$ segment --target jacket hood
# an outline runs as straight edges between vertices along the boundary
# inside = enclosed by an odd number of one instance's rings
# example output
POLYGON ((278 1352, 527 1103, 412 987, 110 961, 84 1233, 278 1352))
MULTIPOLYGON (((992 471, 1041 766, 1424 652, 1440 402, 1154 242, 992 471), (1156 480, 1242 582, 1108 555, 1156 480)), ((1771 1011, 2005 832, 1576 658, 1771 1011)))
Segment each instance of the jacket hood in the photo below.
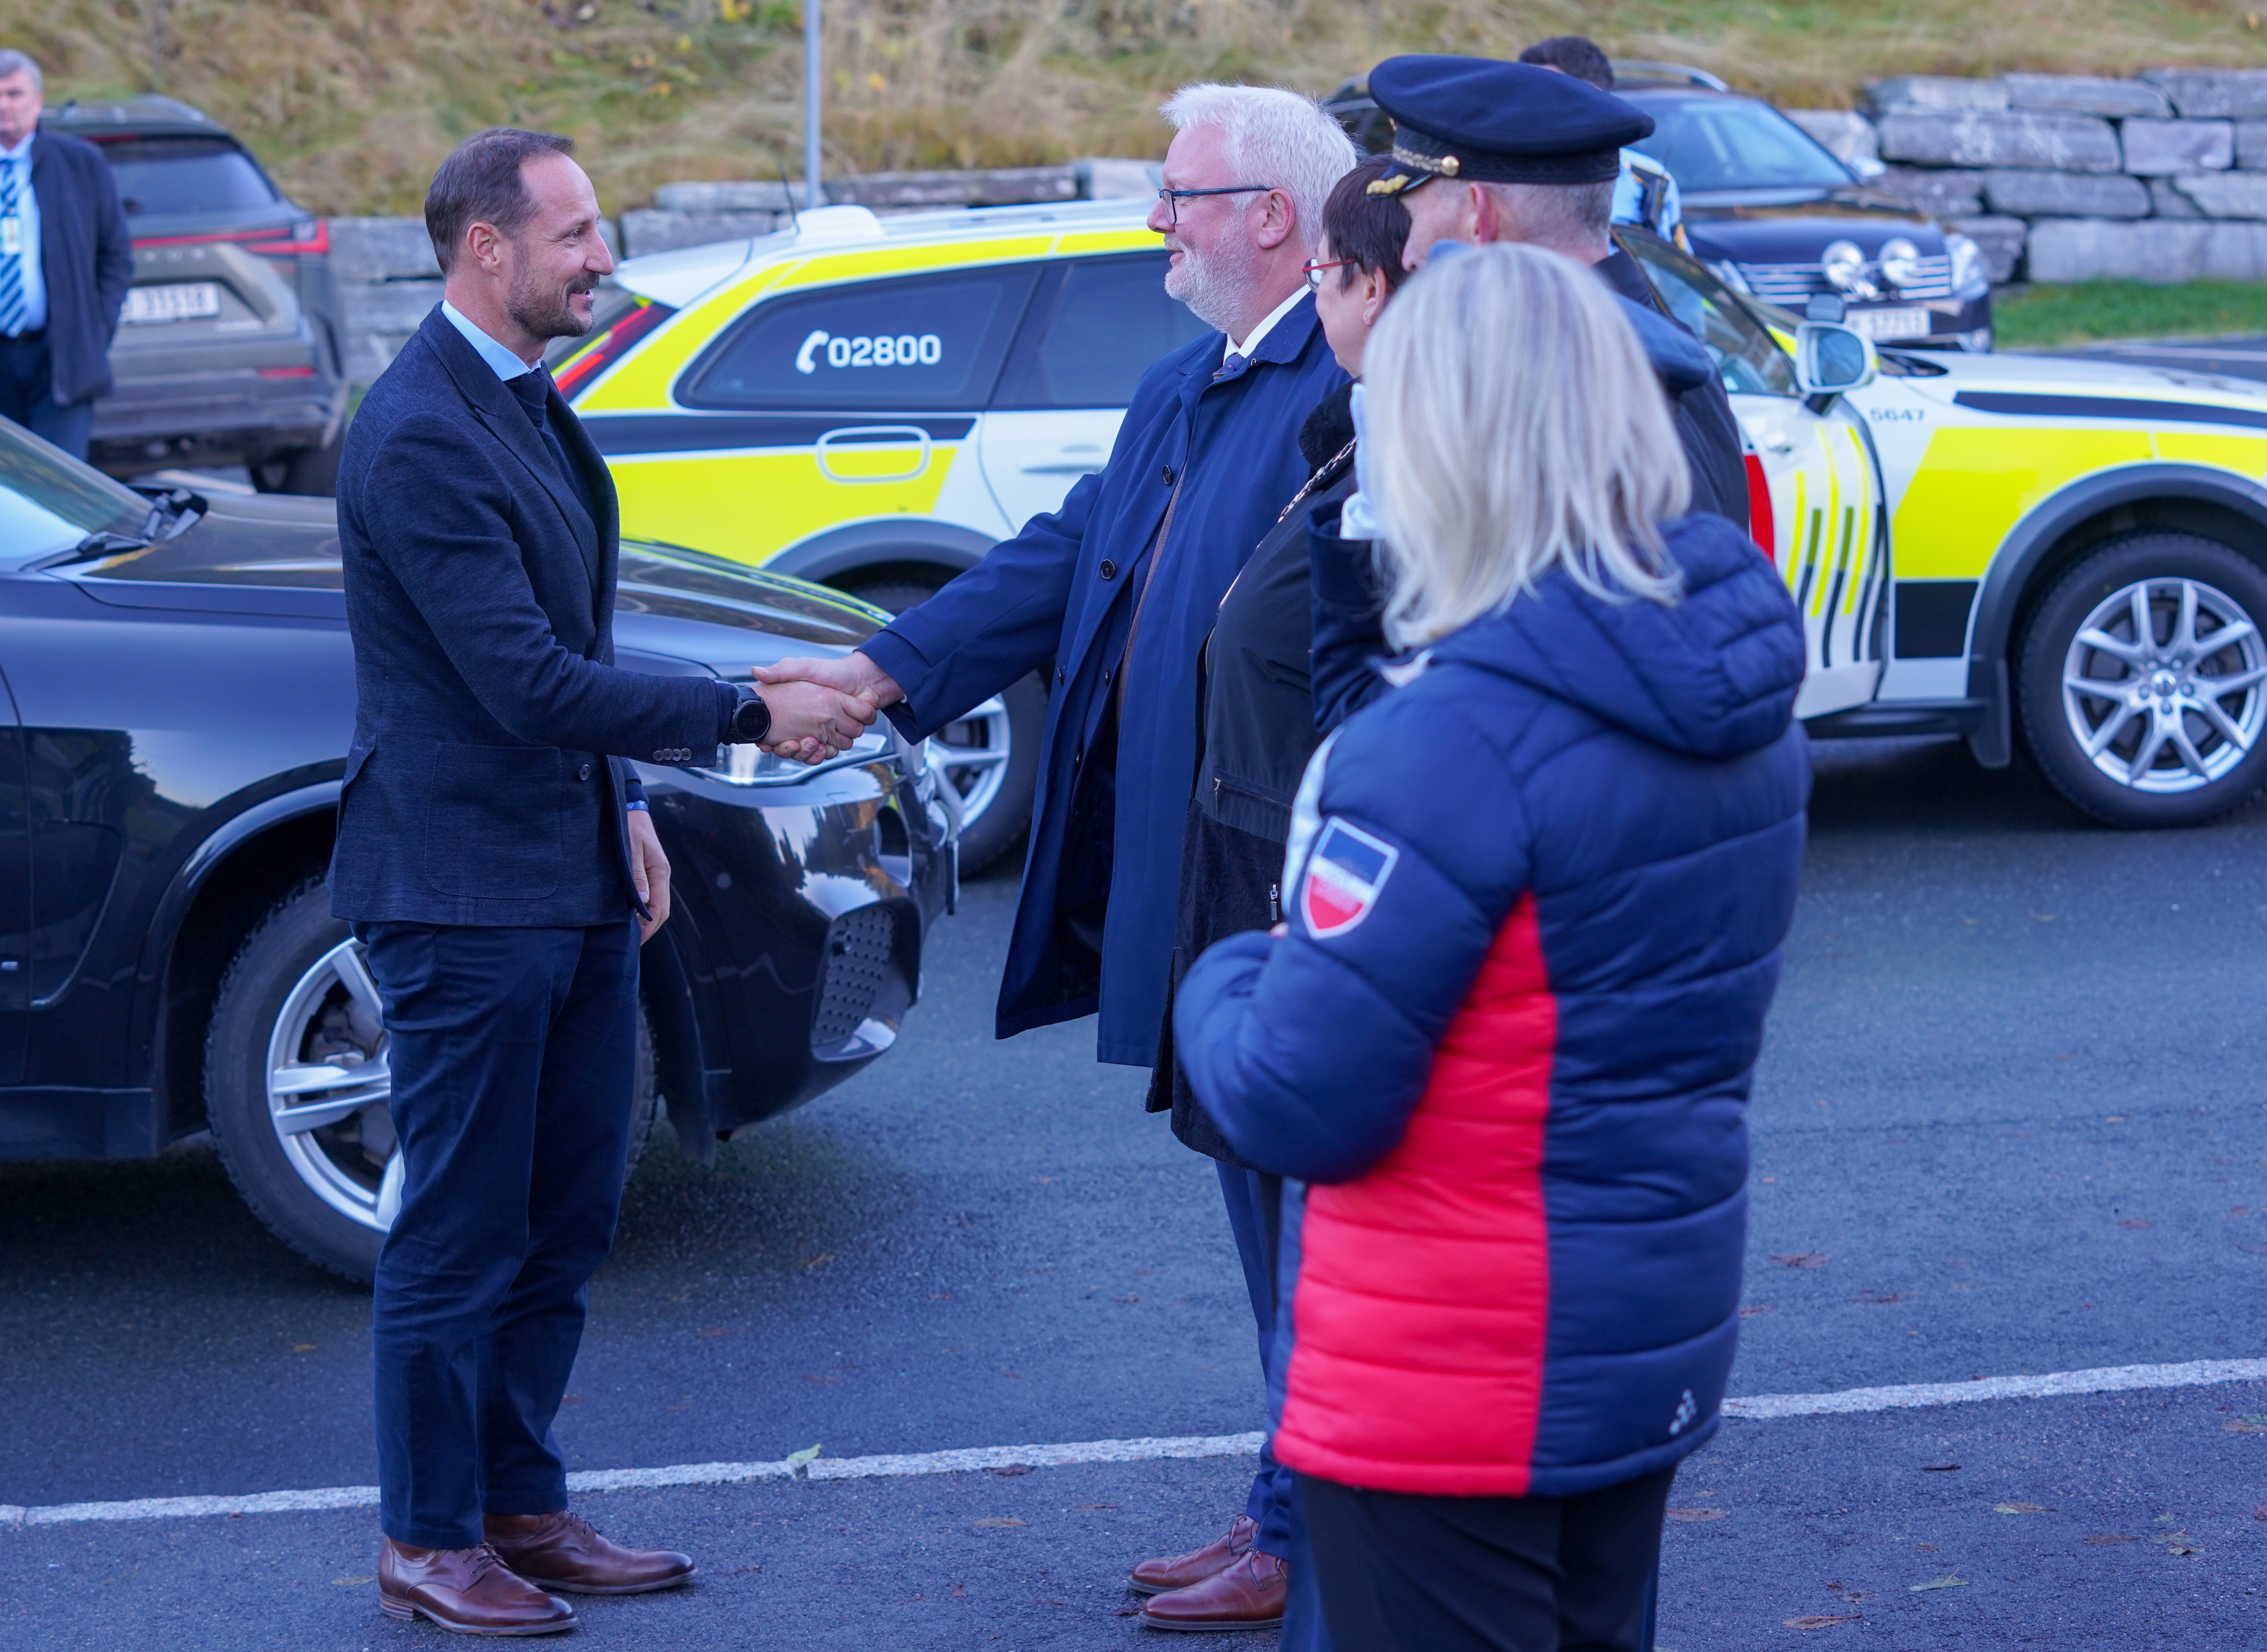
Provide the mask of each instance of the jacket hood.
POLYGON ((1640 598, 1614 603, 1595 597, 1557 569, 1501 613, 1488 616, 1445 638, 1430 650, 1433 664, 1456 664, 1508 676, 1663 748, 1705 758, 1727 759, 1767 746, 1786 731, 1805 672, 1805 647, 1801 618, 1776 569, 1732 523, 1705 512, 1667 525, 1667 546, 1685 579, 1683 598, 1669 607, 1640 598))

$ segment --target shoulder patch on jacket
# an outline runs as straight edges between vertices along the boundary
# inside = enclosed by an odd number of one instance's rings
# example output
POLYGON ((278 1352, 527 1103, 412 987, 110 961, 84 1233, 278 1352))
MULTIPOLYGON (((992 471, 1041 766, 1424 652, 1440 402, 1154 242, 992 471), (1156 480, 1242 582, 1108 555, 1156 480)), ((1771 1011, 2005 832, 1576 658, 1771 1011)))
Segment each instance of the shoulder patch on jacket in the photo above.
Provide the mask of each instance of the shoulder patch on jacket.
POLYGON ((1398 860, 1398 849, 1335 816, 1325 821, 1307 867, 1299 898, 1300 908, 1310 936, 1322 940, 1345 934, 1359 925, 1373 908, 1398 860))

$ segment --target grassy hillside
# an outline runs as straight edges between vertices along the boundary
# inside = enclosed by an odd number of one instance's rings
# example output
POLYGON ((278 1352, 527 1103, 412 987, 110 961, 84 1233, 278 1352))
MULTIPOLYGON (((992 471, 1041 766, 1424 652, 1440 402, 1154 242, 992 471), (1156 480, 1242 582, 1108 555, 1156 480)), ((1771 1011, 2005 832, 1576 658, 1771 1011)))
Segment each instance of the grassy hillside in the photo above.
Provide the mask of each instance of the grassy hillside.
MULTIPOLYGON (((1321 0, 827 0, 829 165, 841 170, 1042 163, 1084 153, 1157 153, 1163 142, 1154 106, 1173 85, 1205 77, 1270 82, 1324 92, 1389 52, 1411 48, 1508 54, 1537 37, 1582 30, 1620 55, 1693 62, 1787 104, 1845 105, 1863 81, 1892 72, 1989 73, 2008 69, 2123 73, 2159 62, 2267 65, 2266 0, 1831 0, 1771 5, 1743 0, 1434 0, 1327 4, 1321 0)), ((768 176, 799 153, 800 9, 795 0, 0 0, 0 40, 29 49, 48 67, 51 99, 157 89, 202 105, 251 141, 298 199, 324 211, 412 210, 437 158, 462 134, 503 121, 575 134, 610 209, 641 203, 657 183, 676 178, 768 176)))

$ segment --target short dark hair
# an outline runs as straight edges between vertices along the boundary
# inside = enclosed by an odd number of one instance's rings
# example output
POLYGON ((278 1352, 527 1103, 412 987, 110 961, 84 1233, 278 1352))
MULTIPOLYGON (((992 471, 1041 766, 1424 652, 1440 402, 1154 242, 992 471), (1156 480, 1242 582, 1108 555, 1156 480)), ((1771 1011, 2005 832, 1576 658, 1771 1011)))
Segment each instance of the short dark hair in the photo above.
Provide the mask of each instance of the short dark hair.
POLYGON ((470 136, 452 150, 436 172, 423 206, 426 226, 444 275, 449 273, 459 242, 471 224, 486 221, 508 238, 517 237, 533 216, 534 203, 523 176, 524 165, 549 154, 571 155, 575 145, 570 137, 511 128, 492 128, 470 136))
POLYGON ((1353 267, 1340 271, 1340 285, 1351 284, 1355 269, 1365 275, 1383 275, 1390 294, 1409 275, 1402 261, 1412 219, 1398 195, 1372 195, 1367 186, 1383 177, 1393 162, 1390 154, 1367 157, 1339 180, 1325 201, 1322 226, 1333 260, 1350 260, 1353 267))
POLYGON ((1602 90, 1610 91, 1614 82, 1613 67, 1606 53, 1591 39, 1578 34, 1551 38, 1530 46, 1520 54, 1519 62, 1556 69, 1602 90))

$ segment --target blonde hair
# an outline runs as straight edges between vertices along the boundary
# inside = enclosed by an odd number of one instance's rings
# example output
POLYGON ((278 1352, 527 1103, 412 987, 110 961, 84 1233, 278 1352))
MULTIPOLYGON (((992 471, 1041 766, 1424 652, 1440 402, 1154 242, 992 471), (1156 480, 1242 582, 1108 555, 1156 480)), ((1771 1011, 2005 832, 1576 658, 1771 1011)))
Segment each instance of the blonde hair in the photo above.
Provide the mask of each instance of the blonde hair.
MULTIPOLYGON (((1264 184, 1284 193, 1293 206, 1295 235, 1311 252, 1321 232, 1324 205, 1334 184, 1360 160, 1360 153, 1339 122, 1308 96, 1279 88, 1202 83, 1181 87, 1159 110, 1178 132, 1210 125, 1222 131, 1223 159, 1239 183, 1264 184)), ((1248 206, 1253 196, 1229 197, 1248 206)))
POLYGON ((1617 300, 1591 271, 1557 253, 1519 244, 1495 244, 1437 260, 1404 288, 1383 316, 1365 351, 1364 473, 1393 587, 1385 614, 1387 634, 1404 648, 1429 642, 1504 607, 1555 568, 1597 597, 1674 604, 1682 584, 1658 525, 1686 512, 1691 479, 1666 400, 1635 331, 1617 300))

